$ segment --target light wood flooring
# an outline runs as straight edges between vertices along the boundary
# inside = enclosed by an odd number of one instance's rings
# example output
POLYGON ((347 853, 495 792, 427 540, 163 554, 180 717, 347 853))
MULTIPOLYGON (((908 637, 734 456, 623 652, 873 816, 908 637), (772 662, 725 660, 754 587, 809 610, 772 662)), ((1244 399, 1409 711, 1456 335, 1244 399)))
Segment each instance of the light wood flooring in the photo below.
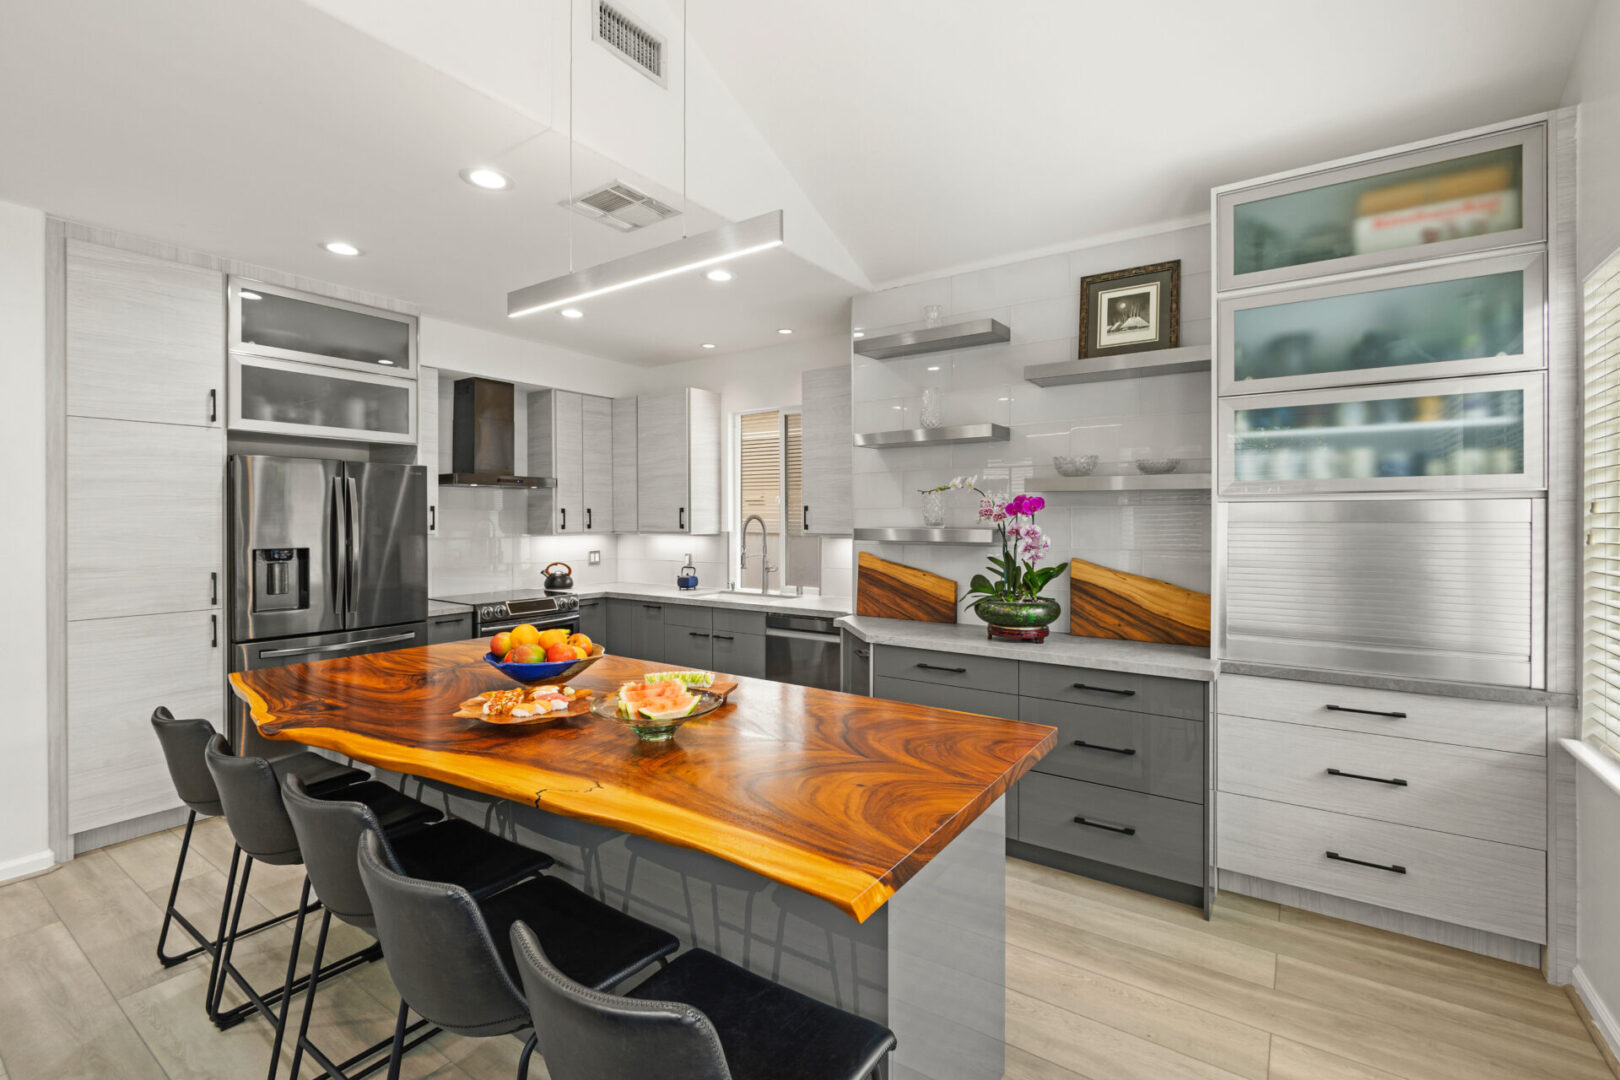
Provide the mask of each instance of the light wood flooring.
MULTIPOLYGON (((1511 1078, 1615 1080, 1568 996, 1531 970, 1284 907, 1225 894, 1209 923, 1190 908, 1015 860, 1008 860, 1007 1077, 1022 1080, 1393 1080, 1507 1080, 1511 1078)), ((267 1024, 254 1020, 223 1033, 215 1031, 199 1009, 207 970, 202 959, 162 970, 151 952, 180 834, 173 830, 88 854, 43 876, 0 887, 0 1080, 190 1079, 262 1076, 271 1039, 267 1024)), ((320 1046, 347 1053, 390 1033, 397 1001, 383 965, 374 963, 324 986, 312 1031, 320 1046)), ((513 1077, 519 1046, 515 1039, 471 1040, 442 1034, 407 1058, 405 1077, 443 1080, 513 1077)), ((199 823, 181 906, 200 926, 216 920, 231 843, 222 821, 199 823)), ((292 929, 284 926, 249 939, 239 950, 243 968, 258 986, 278 985, 292 929)), ((247 919, 294 906, 302 879, 297 868, 256 867, 247 919)), ((336 927, 337 946, 357 947, 367 939, 336 927)))

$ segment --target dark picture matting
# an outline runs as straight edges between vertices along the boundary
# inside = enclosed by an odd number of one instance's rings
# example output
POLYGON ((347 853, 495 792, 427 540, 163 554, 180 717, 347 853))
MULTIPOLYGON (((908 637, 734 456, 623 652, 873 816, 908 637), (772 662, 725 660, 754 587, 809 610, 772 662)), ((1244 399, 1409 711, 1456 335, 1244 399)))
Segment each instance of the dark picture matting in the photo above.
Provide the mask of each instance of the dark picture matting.
POLYGON ((1080 285, 1082 290, 1079 335, 1079 358, 1086 358, 1178 347, 1179 343, 1179 299, 1180 259, 1166 262, 1084 277, 1080 285))

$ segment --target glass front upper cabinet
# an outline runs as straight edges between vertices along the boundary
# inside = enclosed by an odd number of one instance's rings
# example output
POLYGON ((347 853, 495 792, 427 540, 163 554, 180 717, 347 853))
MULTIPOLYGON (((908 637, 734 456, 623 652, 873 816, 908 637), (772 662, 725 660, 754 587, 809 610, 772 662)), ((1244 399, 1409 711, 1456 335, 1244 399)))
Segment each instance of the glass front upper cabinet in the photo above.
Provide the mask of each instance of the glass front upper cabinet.
POLYGON ((1543 425, 1545 374, 1524 373, 1468 379, 1221 399, 1220 434, 1224 450, 1219 481, 1222 495, 1277 495, 1393 491, 1539 491, 1546 487, 1543 425))
POLYGON ((230 359, 228 426, 230 430, 365 442, 410 444, 416 442, 416 381, 358 372, 338 371, 317 366, 232 353, 230 359))
POLYGON ((1219 247, 1218 290, 1225 291, 1546 240, 1546 125, 1538 124, 1216 194, 1219 247))
POLYGON ((1545 256, 1540 253, 1519 253, 1219 301, 1221 394, 1260 392, 1533 369, 1544 367, 1545 256))
POLYGON ((417 318, 244 279, 232 278, 229 291, 230 349, 256 355, 415 378, 417 318))

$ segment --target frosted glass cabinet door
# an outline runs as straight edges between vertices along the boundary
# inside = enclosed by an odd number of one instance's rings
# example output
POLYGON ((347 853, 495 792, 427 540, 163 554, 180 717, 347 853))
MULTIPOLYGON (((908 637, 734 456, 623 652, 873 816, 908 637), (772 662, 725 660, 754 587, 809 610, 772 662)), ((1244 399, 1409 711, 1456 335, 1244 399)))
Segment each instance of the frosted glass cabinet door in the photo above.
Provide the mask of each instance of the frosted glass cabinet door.
POLYGON ((1542 490, 1546 487, 1544 444, 1545 375, 1531 373, 1315 392, 1223 398, 1220 404, 1220 482, 1222 495, 1264 495, 1394 491, 1542 490))
POLYGON ((415 443, 417 381, 337 371, 296 363, 231 354, 229 429, 381 443, 415 443))
POLYGON ((1546 127, 1538 124, 1217 194, 1218 288, 1223 291, 1546 240, 1545 181, 1546 127))
POLYGON ((234 277, 229 288, 230 348, 258 355, 370 371, 412 373, 416 365, 416 321, 415 317, 234 277))
POLYGON ((1496 257, 1220 301, 1220 373, 1222 394, 1247 393, 1544 368, 1545 255, 1530 253, 1496 257))

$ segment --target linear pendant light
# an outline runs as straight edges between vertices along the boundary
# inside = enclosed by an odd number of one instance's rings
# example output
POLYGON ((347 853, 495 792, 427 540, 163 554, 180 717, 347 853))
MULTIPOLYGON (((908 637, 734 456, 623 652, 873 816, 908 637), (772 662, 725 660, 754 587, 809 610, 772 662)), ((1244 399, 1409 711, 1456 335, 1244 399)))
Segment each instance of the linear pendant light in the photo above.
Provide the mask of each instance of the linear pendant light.
POLYGON ((783 214, 779 209, 740 222, 728 224, 508 293, 508 316, 515 318, 574 303, 780 246, 783 242, 783 214))

